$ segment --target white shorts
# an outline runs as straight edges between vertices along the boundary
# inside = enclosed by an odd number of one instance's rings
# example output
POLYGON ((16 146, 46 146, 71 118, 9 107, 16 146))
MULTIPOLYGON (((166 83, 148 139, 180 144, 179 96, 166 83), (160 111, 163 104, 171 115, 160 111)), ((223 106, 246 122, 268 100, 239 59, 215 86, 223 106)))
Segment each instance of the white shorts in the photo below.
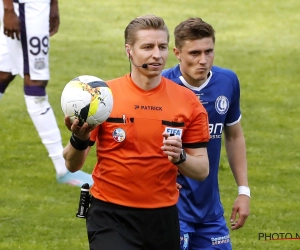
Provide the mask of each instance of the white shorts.
POLYGON ((4 35, 3 30, 3 4, 0 0, 0 14, 1 18, 0 41, 0 71, 10 72, 14 75, 18 74, 24 78, 24 74, 29 74, 31 80, 49 80, 50 75, 49 70, 49 19, 50 7, 49 3, 41 2, 33 2, 21 4, 15 3, 14 4, 15 11, 20 18, 21 28, 21 40, 12 39, 4 35))

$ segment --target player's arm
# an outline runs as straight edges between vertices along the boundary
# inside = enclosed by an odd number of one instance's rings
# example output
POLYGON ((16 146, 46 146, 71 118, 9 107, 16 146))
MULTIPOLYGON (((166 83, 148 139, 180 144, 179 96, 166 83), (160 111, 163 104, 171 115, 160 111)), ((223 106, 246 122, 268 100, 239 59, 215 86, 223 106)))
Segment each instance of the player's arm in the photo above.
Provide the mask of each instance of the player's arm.
POLYGON ((180 155, 182 152, 182 143, 181 139, 177 136, 171 136, 165 132, 163 134, 164 139, 162 149, 166 155, 168 155, 169 160, 177 166, 180 172, 186 176, 196 180, 202 181, 208 176, 209 170, 209 164, 207 152, 206 147, 200 148, 185 148, 186 155, 185 156, 185 161, 179 164, 175 164, 181 159, 180 155))
POLYGON ((78 126, 79 120, 75 119, 76 120, 72 123, 71 124, 69 117, 65 117, 65 124, 72 133, 72 135, 69 142, 63 151, 63 158, 64 156, 66 166, 70 172, 75 172, 79 170, 80 170, 84 163, 90 150, 90 132, 96 127, 94 126, 92 127, 85 123, 80 127, 78 126))
POLYGON ((3 22, 4 28, 3 30, 5 35, 13 39, 16 38, 19 40, 20 40, 20 21, 14 10, 13 0, 3 0, 4 9, 4 13, 3 22))
POLYGON ((49 17, 50 27, 49 31, 50 35, 51 36, 58 32, 58 28, 60 23, 59 11, 58 4, 58 0, 51 0, 50 7, 50 15, 49 17))
POLYGON ((209 163, 206 146, 202 148, 198 148, 194 149, 190 148, 185 148, 186 154, 186 161, 182 163, 177 165, 178 168, 180 173, 190 178, 200 181, 202 181, 208 176, 209 172, 209 163))
MULTIPOLYGON (((232 126, 227 126, 224 128, 225 140, 225 146, 227 154, 230 167, 238 187, 248 187, 247 161, 246 158, 246 145, 245 140, 240 122, 232 126)), ((234 204, 232 209, 231 220, 233 230, 237 229, 243 226, 250 212, 250 197, 245 193, 239 194, 234 204), (236 222, 236 215, 239 214, 238 220, 236 222)))
POLYGON ((238 186, 248 186, 247 168, 246 153, 246 148, 245 139, 242 130, 240 122, 232 126, 225 126, 224 130, 225 138, 225 146, 228 158, 229 164, 230 166, 236 182, 238 186))
POLYGON ((187 105, 190 105, 192 112, 189 116, 191 121, 188 126, 183 136, 184 140, 184 144, 181 137, 182 136, 170 136, 167 132, 163 132, 163 137, 164 137, 162 149, 170 161, 177 166, 180 173, 188 177, 199 181, 203 181, 207 177, 209 173, 209 163, 206 145, 208 142, 210 137, 209 132, 208 119, 208 115, 206 111, 196 96, 192 92, 188 91, 186 93, 188 97, 191 102, 187 105), (185 151, 185 159, 186 160, 182 161, 182 152, 184 156, 185 151))
POLYGON ((63 151, 63 156, 65 160, 65 164, 67 168, 70 172, 75 172, 81 169, 86 159, 90 149, 90 146, 86 147, 88 148, 84 150, 80 150, 80 151, 74 148, 69 142, 63 151))

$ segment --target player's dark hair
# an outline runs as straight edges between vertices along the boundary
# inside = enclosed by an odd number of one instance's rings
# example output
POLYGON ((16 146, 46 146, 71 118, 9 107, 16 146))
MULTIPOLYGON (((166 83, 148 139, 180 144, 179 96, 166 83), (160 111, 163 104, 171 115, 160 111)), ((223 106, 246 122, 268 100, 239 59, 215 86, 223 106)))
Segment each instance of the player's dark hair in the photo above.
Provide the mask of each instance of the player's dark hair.
POLYGON ((190 19, 185 20, 175 27, 174 33, 175 39, 175 46, 180 49, 183 45, 185 41, 189 40, 190 41, 211 37, 212 38, 214 43, 215 43, 215 31, 212 26, 204 21, 200 18, 188 18, 190 19))
POLYGON ((153 15, 146 15, 135 18, 131 21, 127 26, 124 33, 125 39, 125 44, 133 45, 135 43, 136 33, 137 31, 142 30, 154 29, 155 30, 161 30, 166 32, 168 37, 168 43, 169 41, 169 31, 163 19, 160 17, 153 15))

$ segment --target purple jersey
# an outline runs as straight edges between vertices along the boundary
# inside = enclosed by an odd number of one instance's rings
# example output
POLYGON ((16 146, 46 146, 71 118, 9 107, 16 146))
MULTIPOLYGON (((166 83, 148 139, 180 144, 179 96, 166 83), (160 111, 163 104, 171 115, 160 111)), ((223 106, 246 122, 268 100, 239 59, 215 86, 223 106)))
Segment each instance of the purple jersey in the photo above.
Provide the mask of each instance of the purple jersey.
POLYGON ((204 181, 200 182, 189 178, 182 175, 178 176, 177 182, 182 185, 180 192, 179 200, 177 205, 179 212, 179 219, 184 221, 196 223, 215 220, 222 216, 224 212, 220 199, 218 183, 218 173, 221 149, 221 137, 224 126, 230 126, 239 122, 241 118, 240 105, 240 90, 239 81, 236 75, 233 71, 219 67, 213 66, 208 79, 199 87, 193 87, 186 82, 181 73, 179 65, 163 71, 162 75, 178 84, 186 87, 190 89, 196 94, 208 113, 209 119, 210 140, 207 147, 210 167, 210 171, 208 176, 204 181))

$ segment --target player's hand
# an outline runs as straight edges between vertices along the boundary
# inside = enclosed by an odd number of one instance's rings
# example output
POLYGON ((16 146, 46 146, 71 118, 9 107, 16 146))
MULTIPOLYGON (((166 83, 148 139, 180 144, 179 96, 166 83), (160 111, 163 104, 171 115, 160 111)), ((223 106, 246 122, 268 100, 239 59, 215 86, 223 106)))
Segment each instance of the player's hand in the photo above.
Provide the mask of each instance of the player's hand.
POLYGON ((163 135, 163 144, 164 144, 161 148, 166 155, 167 155, 169 160, 173 163, 179 161, 180 159, 180 155, 182 151, 182 140, 177 136, 170 136, 170 134, 165 132, 161 135, 163 135))
POLYGON ((176 183, 176 187, 178 190, 182 188, 182 186, 178 183, 176 183))
POLYGON ((72 122, 71 121, 69 116, 65 116, 64 122, 67 128, 71 131, 72 122))
POLYGON ((231 229, 234 230, 241 228, 245 223, 250 213, 250 197, 249 197, 246 195, 238 195, 238 196, 234 203, 232 210, 231 217, 230 216, 231 229), (238 219, 237 217, 238 214, 238 219))
POLYGON ((17 39, 20 40, 20 22, 19 18, 14 11, 14 9, 10 10, 5 10, 4 12, 3 23, 4 27, 3 31, 5 35, 13 39, 17 39))
POLYGON ((94 129, 95 129, 97 125, 92 125, 91 127, 88 123, 84 122, 82 126, 79 126, 80 121, 77 119, 75 119, 73 123, 70 121, 70 117, 66 116, 65 117, 65 124, 70 131, 78 138, 84 141, 84 140, 88 140, 90 137, 90 132, 94 129))
POLYGON ((57 1, 51 1, 50 9, 49 24, 50 22, 49 32, 50 36, 51 36, 58 32, 58 29, 60 22, 59 12, 58 5, 57 1))
MULTIPOLYGON (((176 184, 177 189, 181 189, 182 188, 181 183, 180 185, 177 181, 176 184)), ((178 172, 177 170, 177 176, 181 175, 180 174, 179 170, 178 172)))

